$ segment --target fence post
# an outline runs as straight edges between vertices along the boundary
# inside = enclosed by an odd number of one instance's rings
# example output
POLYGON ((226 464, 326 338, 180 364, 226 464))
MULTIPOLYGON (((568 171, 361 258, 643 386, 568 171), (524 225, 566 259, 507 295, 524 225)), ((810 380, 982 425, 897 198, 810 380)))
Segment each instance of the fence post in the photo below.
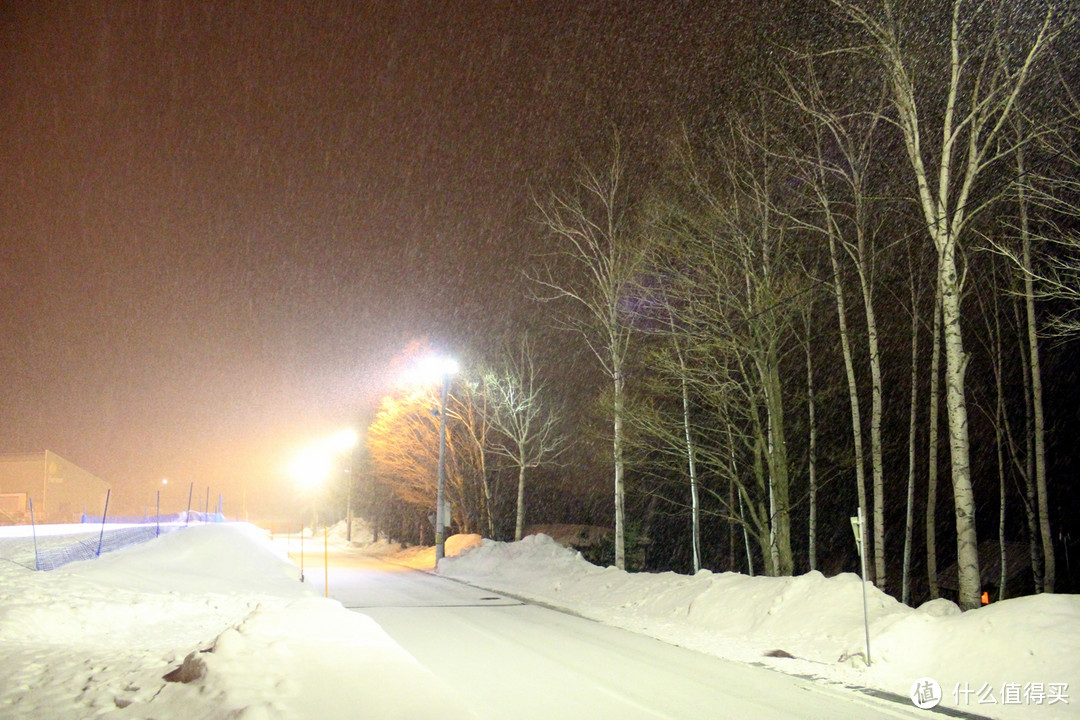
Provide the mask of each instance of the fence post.
POLYGON ((97 556, 100 557, 103 539, 103 536, 111 491, 111 489, 109 489, 106 496, 105 507, 103 512, 101 528, 99 536, 99 544, 97 550, 97 556))
POLYGON ((192 500, 193 486, 193 481, 189 485, 189 498, 187 508, 187 512, 185 516, 185 527, 187 526, 190 520, 191 504, 192 500))
POLYGON ((38 548, 36 540, 36 524, 33 503, 32 497, 28 497, 29 502, 31 519, 35 559, 35 571, 40 571, 40 566, 38 554, 38 548))

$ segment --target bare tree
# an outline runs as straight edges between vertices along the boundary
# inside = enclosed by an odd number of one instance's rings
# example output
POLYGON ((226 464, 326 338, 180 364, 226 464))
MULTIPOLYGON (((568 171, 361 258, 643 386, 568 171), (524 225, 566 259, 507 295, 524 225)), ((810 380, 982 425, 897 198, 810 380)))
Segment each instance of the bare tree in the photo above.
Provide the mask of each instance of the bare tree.
POLYGON ((626 184, 626 160, 616 139, 610 161, 600 170, 582 164, 573 190, 564 194, 553 193, 546 201, 537 203, 541 222, 559 243, 558 258, 563 261, 563 267, 548 266, 532 277, 538 288, 537 299, 546 302, 560 302, 568 306, 562 314, 563 325, 579 333, 607 375, 612 392, 612 455, 614 470, 615 540, 615 566, 623 570, 626 564, 624 427, 626 395, 626 367, 632 328, 623 306, 629 287, 643 264, 638 239, 631 225, 626 184))
POLYGON ((671 230, 678 239, 677 250, 663 252, 657 273, 671 286, 670 310, 677 318, 673 326, 686 358, 678 364, 678 373, 688 372, 689 388, 713 407, 729 439, 728 446, 691 443, 694 456, 735 483, 739 507, 714 494, 729 518, 757 537, 768 574, 791 574, 793 570, 790 529, 790 477, 781 358, 791 349, 797 305, 787 300, 803 291, 804 278, 793 259, 792 227, 787 213, 777 211, 787 187, 783 180, 791 165, 762 147, 769 129, 739 119, 732 121, 729 134, 718 139, 705 163, 696 160, 688 150, 684 159, 685 182, 683 206, 671 230))
POLYGON ((874 304, 875 230, 872 208, 875 201, 869 188, 885 95, 882 87, 872 94, 867 108, 858 107, 859 98, 850 96, 839 99, 827 98, 813 63, 807 60, 805 76, 800 79, 792 73, 783 73, 788 101, 809 118, 814 147, 804 156, 810 195, 817 210, 804 221, 806 226, 827 239, 836 305, 851 408, 855 471, 859 506, 865 517, 872 517, 872 557, 871 579, 883 590, 886 586, 884 490, 885 485, 882 437, 883 396, 879 334, 874 304), (874 503, 871 514, 867 501, 864 461, 862 418, 841 266, 841 250, 855 270, 863 304, 871 384, 870 459, 874 503))
MULTIPOLYGON (((960 606, 969 609, 980 604, 980 581, 975 518, 975 502, 971 484, 965 373, 968 358, 963 344, 961 298, 963 274, 958 252, 971 219, 992 200, 978 192, 990 169, 1018 148, 1005 135, 1031 77, 1061 29, 1052 3, 1031 26, 1009 13, 1005 0, 992 0, 976 5, 969 0, 952 0, 947 28, 946 57, 928 62, 916 56, 935 46, 936 38, 910 36, 910 26, 891 0, 832 0, 834 6, 869 38, 868 51, 878 60, 890 86, 893 107, 909 160, 912 179, 929 238, 937 251, 945 352, 946 400, 956 518, 960 606), (924 109, 941 99, 943 106, 928 114, 924 109)), ((921 34, 934 31, 928 24, 920 28, 921 34)))
MULTIPOLYGON (((1019 272, 1022 289, 1016 293, 1022 302, 1025 330, 1022 357, 1024 362, 1026 403, 1031 418, 1028 459, 1032 471, 1024 473, 1025 480, 1034 491, 1033 506, 1028 511, 1038 525, 1039 546, 1037 550, 1033 547, 1033 569, 1037 592, 1053 592, 1055 584, 1055 561, 1049 514, 1045 423, 1039 342, 1039 328, 1036 315, 1037 283, 1043 288, 1050 288, 1049 297, 1069 297, 1056 288, 1076 288, 1076 281, 1080 279, 1080 269, 1074 269, 1072 281, 1065 279, 1069 270, 1066 263, 1041 274, 1035 270, 1033 246, 1038 239, 1031 229, 1031 212, 1042 210, 1052 214, 1063 209, 1056 194, 1041 184, 1047 180, 1029 171, 1023 146, 1015 154, 1017 180, 1014 184, 1016 220, 1006 241, 989 241, 994 251, 1010 260, 1019 272), (1033 199, 1041 201, 1037 206, 1033 199)), ((1068 322, 1058 319, 1057 330, 1065 329, 1068 322)), ((1017 135, 1023 134, 1017 121, 1017 135)), ((1075 299, 1080 300, 1080 290, 1075 299)))
POLYGON ((507 354, 500 369, 484 372, 482 379, 483 393, 488 402, 489 421, 497 437, 490 446, 493 453, 508 460, 517 471, 515 541, 522 538, 525 516, 526 471, 554 461, 567 445, 567 436, 560 431, 558 416, 545 403, 546 387, 536 370, 527 336, 522 339, 517 354, 507 354))

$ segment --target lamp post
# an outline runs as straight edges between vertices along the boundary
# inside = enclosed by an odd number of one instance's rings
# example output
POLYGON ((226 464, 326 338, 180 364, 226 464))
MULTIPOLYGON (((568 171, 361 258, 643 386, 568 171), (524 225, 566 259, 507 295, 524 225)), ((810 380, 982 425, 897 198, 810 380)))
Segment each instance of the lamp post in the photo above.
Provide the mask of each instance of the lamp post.
POLYGON ((352 457, 353 451, 359 440, 357 433, 351 429, 345 429, 334 435, 330 440, 331 449, 346 456, 346 464, 344 470, 346 481, 346 539, 351 542, 352 518, 353 520, 352 505, 352 457))
POLYGON ((457 371, 458 367, 457 363, 449 358, 441 362, 442 380, 440 410, 440 430, 437 484, 437 503, 435 517, 435 561, 437 566, 439 561, 445 556, 445 527, 447 518, 445 516, 445 475, 446 431, 446 406, 451 375, 457 371))

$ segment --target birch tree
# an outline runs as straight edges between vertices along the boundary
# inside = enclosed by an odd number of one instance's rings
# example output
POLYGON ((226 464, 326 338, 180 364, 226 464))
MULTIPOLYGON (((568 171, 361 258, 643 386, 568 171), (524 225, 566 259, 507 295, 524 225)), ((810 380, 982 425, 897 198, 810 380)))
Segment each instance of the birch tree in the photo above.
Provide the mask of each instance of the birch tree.
POLYGON ((533 360, 531 348, 527 337, 522 339, 517 354, 507 354, 500 369, 485 372, 482 379, 483 393, 487 399, 490 424, 498 437, 491 443, 492 452, 508 461, 517 472, 517 483, 514 539, 522 539, 525 518, 526 471, 554 461, 567 445, 567 436, 560 431, 558 415, 545 403, 546 386, 539 376, 533 360))
POLYGON ((734 482, 741 511, 727 504, 727 514, 758 538, 768 574, 791 574, 794 566, 791 548, 790 481, 782 359, 791 346, 797 306, 787 300, 801 292, 803 278, 793 257, 793 231, 788 214, 776 209, 787 189, 783 181, 791 164, 766 151, 761 140, 770 134, 766 126, 752 127, 744 120, 733 120, 728 133, 717 141, 705 163, 698 162, 688 153, 684 161, 686 187, 681 226, 672 231, 682 239, 677 251, 665 252, 658 274, 671 284, 678 336, 685 338, 686 361, 695 392, 713 405, 730 438, 731 468, 725 471, 719 453, 699 442, 692 449, 695 457, 713 456, 709 464, 734 482), (740 471, 738 456, 745 457, 749 472, 740 471))
POLYGON ((859 505, 864 517, 872 517, 871 578, 881 589, 886 589, 884 489, 885 485, 882 434, 882 420, 884 406, 879 335, 874 302, 875 236, 871 174, 882 115, 884 93, 871 91, 869 105, 861 109, 849 90, 843 99, 828 99, 812 62, 807 61, 806 74, 801 80, 791 73, 784 73, 788 102, 809 118, 814 145, 804 157, 810 195, 816 207, 806 225, 827 239, 835 300, 851 410, 856 484, 859 505), (872 513, 867 501, 862 415, 853 357, 850 324, 845 298, 841 252, 855 270, 864 311, 871 391, 870 454, 873 500, 872 513))
POLYGON ((972 489, 965 376, 968 359, 963 340, 961 299, 964 277, 959 251, 972 219, 990 201, 980 192, 992 169, 1018 148, 1006 137, 1008 125, 1031 78, 1045 58, 1061 27, 1052 4, 1039 13, 1034 23, 1009 12, 1005 0, 951 0, 949 20, 943 25, 948 38, 927 37, 938 29, 924 22, 917 37, 909 31, 916 18, 902 16, 893 0, 831 0, 841 14, 869 38, 868 51, 876 58, 889 84, 896 121, 908 156, 910 176, 928 237, 937 252, 945 354, 946 407, 957 534, 959 602, 964 609, 980 605, 980 582, 974 496, 972 489), (946 54, 941 59, 924 57, 941 40, 946 54))
MULTIPOLYGON (((1080 168, 1080 157, 1075 148, 1076 131, 1067 128, 1062 132, 1042 134, 1042 145, 1057 161, 1057 172, 1033 171, 1027 158, 1027 148, 1020 148, 1015 155, 1017 180, 1014 184, 1015 222, 1011 224, 1008 240, 993 243, 994 250, 1009 259, 1018 271, 1022 286, 1017 295, 1024 319, 1023 349, 1025 390, 1030 414, 1030 429, 1026 436, 1028 444, 1027 463, 1031 468, 1022 474, 1031 487, 1029 515, 1038 525, 1039 549, 1032 547, 1036 592, 1055 592, 1056 567, 1049 513, 1045 416, 1039 342, 1040 332, 1066 339, 1080 334, 1080 238, 1076 231, 1070 228, 1080 216, 1080 183, 1075 172, 1080 168), (1036 301, 1050 299, 1063 302, 1071 308, 1052 318, 1041 329, 1037 318, 1036 301), (1042 246, 1042 267, 1036 265, 1036 245, 1042 246)), ((1074 115, 1080 119, 1080 108, 1074 115)))
POLYGON ((612 394, 612 457, 614 473, 615 564, 620 570, 626 567, 624 423, 626 398, 626 368, 633 326, 622 306, 628 290, 642 265, 642 254, 632 225, 626 182, 626 160, 616 140, 609 162, 600 170, 582 163, 573 189, 563 194, 553 193, 544 201, 537 203, 541 223, 559 244, 555 259, 562 262, 560 267, 550 264, 532 278, 538 289, 536 296, 541 302, 560 303, 562 324, 580 335, 606 374, 612 394))

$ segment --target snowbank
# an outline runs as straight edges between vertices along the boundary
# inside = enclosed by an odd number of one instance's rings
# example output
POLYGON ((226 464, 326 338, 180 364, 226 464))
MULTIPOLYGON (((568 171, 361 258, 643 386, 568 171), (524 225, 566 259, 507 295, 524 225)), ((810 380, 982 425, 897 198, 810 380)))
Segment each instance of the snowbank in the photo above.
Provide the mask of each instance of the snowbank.
POLYGON ((438 573, 502 592, 509 592, 714 655, 766 664, 781 670, 880 689, 908 697, 916 680, 929 676, 941 685, 941 704, 983 715, 1005 718, 1051 718, 1080 717, 1080 696, 1064 698, 1071 692, 1080 693, 1080 595, 1043 595, 1009 600, 963 614, 955 604, 940 599, 913 610, 869 585, 868 589, 872 665, 866 667, 861 580, 851 573, 828 578, 815 571, 798 577, 769 578, 703 571, 694 575, 630 573, 595 566, 542 534, 514 543, 489 542, 439 563, 438 573))
POLYGON ((50 573, 34 572, 10 562, 0 562, 0 716, 9 719, 110 717, 171 719, 210 718, 376 718, 470 718, 457 694, 419 665, 369 618, 346 610, 338 602, 315 597, 308 586, 298 582, 298 569, 277 552, 259 529, 243 524, 197 526, 50 573))

